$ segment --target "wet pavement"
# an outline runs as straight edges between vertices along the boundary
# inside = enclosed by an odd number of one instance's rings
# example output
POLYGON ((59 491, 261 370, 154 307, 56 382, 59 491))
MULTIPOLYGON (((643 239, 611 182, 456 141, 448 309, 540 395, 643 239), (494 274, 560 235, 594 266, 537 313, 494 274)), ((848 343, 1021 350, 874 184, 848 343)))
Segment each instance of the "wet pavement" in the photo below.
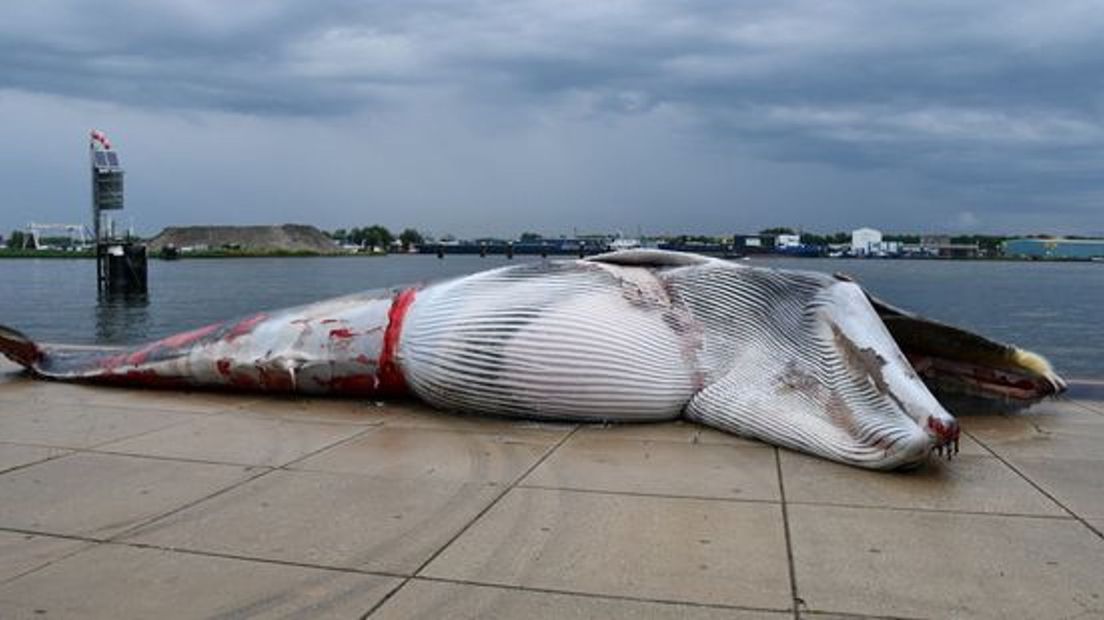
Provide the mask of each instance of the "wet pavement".
POLYGON ((523 422, 442 414, 418 404, 127 390, 34 382, 0 361, 0 618, 270 618, 577 618, 1104 617, 1104 382, 1075 381, 1069 395, 1015 415, 963 415, 961 453, 952 461, 934 460, 916 472, 886 474, 862 471, 683 423, 611 427, 523 422))

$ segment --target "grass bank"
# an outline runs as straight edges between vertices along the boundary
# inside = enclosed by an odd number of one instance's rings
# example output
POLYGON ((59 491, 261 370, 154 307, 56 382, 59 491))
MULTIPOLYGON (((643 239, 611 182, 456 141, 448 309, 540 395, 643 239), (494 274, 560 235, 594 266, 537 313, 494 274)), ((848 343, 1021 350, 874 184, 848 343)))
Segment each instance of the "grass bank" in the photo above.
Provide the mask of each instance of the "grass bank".
POLYGON ((94 258, 94 254, 91 250, 87 251, 40 250, 24 249, 12 249, 4 248, 0 250, 0 258, 41 258, 62 259, 67 258, 72 259, 76 258, 83 259, 94 258))

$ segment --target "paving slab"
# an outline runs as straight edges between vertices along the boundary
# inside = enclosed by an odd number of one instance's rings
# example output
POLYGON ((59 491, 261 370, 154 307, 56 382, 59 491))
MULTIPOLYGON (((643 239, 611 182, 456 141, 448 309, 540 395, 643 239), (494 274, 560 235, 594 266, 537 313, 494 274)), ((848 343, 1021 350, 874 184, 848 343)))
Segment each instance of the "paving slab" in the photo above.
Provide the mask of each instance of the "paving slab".
POLYGON ((1104 400, 1097 398, 1098 399, 1086 400, 1078 400, 1074 403, 1089 411, 1098 415, 1104 416, 1104 400))
POLYGON ((389 427, 381 428, 296 463, 292 468, 299 469, 370 475, 390 479, 415 481, 426 480, 444 480, 466 482, 512 482, 535 464, 550 446, 539 442, 517 441, 498 435, 424 429, 389 427))
POLYGON ((810 610, 908 617, 1050 618, 1065 617, 1094 617, 1104 613, 1104 541, 1073 519, 1039 518, 901 511, 820 506, 790 505, 789 516, 798 594, 810 610))
POLYGON ((256 395, 210 391, 161 390, 88 385, 38 380, 22 374, 9 374, 0 391, 0 402, 9 403, 35 408, 51 407, 59 404, 116 408, 122 410, 138 409, 188 412, 193 413, 217 413, 256 399, 256 395))
POLYGON ((1094 518, 1087 520, 1088 525, 1092 528, 1094 528, 1096 533, 1104 537, 1104 518, 1094 518))
POLYGON ((364 427, 345 424, 299 422, 275 418, 263 418, 246 415, 224 414, 193 419, 188 422, 132 438, 100 445, 99 450, 121 453, 261 466, 281 466, 328 446, 333 445, 364 431, 364 427))
POLYGON ((6 442, 31 444, 67 448, 86 448, 195 420, 204 416, 188 413, 149 410, 121 409, 110 407, 60 403, 45 405, 26 405, 0 401, 0 439, 6 442))
POLYGON ((484 416, 434 410, 423 404, 403 401, 387 407, 394 407, 396 414, 385 421, 385 426, 396 427, 434 429, 497 435, 517 441, 535 441, 541 443, 554 443, 576 428, 577 424, 545 422, 502 417, 484 416))
POLYGON ((255 400, 245 401, 235 406, 230 412, 235 413, 243 413, 268 418, 277 418, 295 421, 357 424, 364 425, 376 425, 396 417, 400 413, 394 407, 382 402, 361 399, 276 395, 260 395, 255 400))
POLYGON ((916 470, 901 472, 879 472, 862 470, 789 451, 781 451, 781 462, 787 497, 789 502, 996 513, 1065 516, 1066 512, 998 459, 990 456, 959 455, 952 461, 933 459, 916 470))
POLYGON ((867 614, 849 613, 831 613, 819 611, 804 611, 800 614, 799 618, 803 620, 928 620, 924 617, 896 616, 867 616, 867 614))
POLYGON ((1104 415, 1104 380, 1076 379, 1068 382, 1068 390, 1065 396, 1071 401, 1094 412, 1104 415))
POLYGON ((183 462, 90 453, 76 453, 0 475, 0 527, 58 534, 105 538, 238 483, 254 474, 246 467, 183 462))
POLYGON ((666 422, 654 423, 583 424, 576 435, 584 437, 654 441, 668 441, 682 443, 722 444, 736 446, 759 447, 770 447, 768 444, 719 431, 694 422, 680 419, 666 422))
POLYGON ((408 583, 373 614, 370 620, 437 620, 443 618, 454 620, 475 620, 488 619, 577 620, 646 618, 660 620, 784 620, 792 617, 792 613, 721 609, 695 605, 659 603, 530 591, 497 587, 429 581, 415 579, 408 583))
POLYGON ((404 574, 412 573, 450 540, 501 492, 499 485, 429 480, 418 481, 390 480, 370 476, 299 471, 276 471, 133 532, 126 540, 160 546, 306 564, 404 574))
MULTIPOLYGON (((426 570, 384 603, 375 617, 790 617, 790 590, 776 468, 750 454, 774 454, 763 445, 686 422, 615 425, 555 424, 435 412, 423 404, 114 389, 30 380, 0 359, 0 617, 170 617, 275 615, 360 617, 401 581, 292 565, 280 562, 409 575, 433 558, 426 570), (139 541, 152 549, 23 534, 20 530, 139 541), (574 430, 528 479, 492 506, 513 479, 574 430), (193 459, 286 465, 293 470, 201 463, 193 459), (121 446, 155 455, 146 457, 98 452, 121 446)), ((1100 580, 1104 574, 1104 508, 1097 473, 1104 448, 1104 382, 1075 382, 1069 399, 1051 400, 1014 415, 960 415, 965 432, 960 457, 907 474, 866 472, 782 451, 799 594, 808 603, 801 617, 1025 617, 1102 616, 1100 580), (1022 477, 1038 485, 1088 523, 1069 518, 1022 477)))
POLYGON ((957 419, 963 429, 977 435, 991 435, 995 438, 1001 438, 1006 435, 1013 436, 1028 429, 1037 427, 1055 431, 1071 424, 1104 424, 1104 417, 1083 407, 1079 403, 1063 399, 1054 399, 1042 402, 1032 407, 1013 413, 959 415, 957 419))
POLYGON ((68 454, 72 451, 61 448, 12 444, 0 442, 0 473, 23 466, 68 454))
POLYGON ((1104 480, 1100 460, 1056 458, 1021 458, 1013 456, 1009 461, 1030 480, 1048 493, 1064 506, 1082 518, 1104 518, 1104 480))
POLYGON ((1022 458, 1070 459, 1104 461, 1104 416, 1075 411, 1057 416, 1001 416, 986 420, 984 425, 969 424, 964 427, 968 434, 994 452, 1003 457, 1022 458))
MULTIPOLYGON (((3 560, 0 564, 0 584, 74 553, 93 544, 78 540, 12 532, 0 531, 0 556, 3 560)), ((3 609, 0 607, 0 617, 3 617, 3 609)))
POLYGON ((522 481, 523 485, 573 489, 613 491, 677 496, 778 501, 780 497, 774 449, 755 445, 699 444, 679 442, 614 439, 590 433, 572 437, 522 481))
POLYGON ((923 620, 919 618, 912 618, 904 616, 867 616, 867 614, 847 613, 833 613, 818 611, 804 611, 798 616, 804 620, 923 620))
POLYGON ((515 488, 428 565, 422 575, 492 584, 669 601, 720 604, 779 610, 792 607, 781 509, 777 504, 620 495, 545 489, 515 488))
POLYGON ((279 565, 114 545, 98 545, 93 549, 84 551, 0 587, 0 609, 5 617, 129 618, 337 618, 359 618, 401 582, 394 578, 279 565))

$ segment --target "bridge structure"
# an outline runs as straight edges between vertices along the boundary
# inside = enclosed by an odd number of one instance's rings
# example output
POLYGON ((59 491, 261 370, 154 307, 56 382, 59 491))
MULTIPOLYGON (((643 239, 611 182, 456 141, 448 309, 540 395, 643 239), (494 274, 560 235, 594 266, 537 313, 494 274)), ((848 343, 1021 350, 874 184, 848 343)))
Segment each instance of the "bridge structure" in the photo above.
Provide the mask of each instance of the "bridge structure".
POLYGON ((88 239, 94 235, 85 224, 62 224, 29 222, 27 226, 23 242, 23 249, 45 249, 43 240, 49 237, 67 237, 71 240, 77 242, 78 246, 84 248, 88 243, 88 239))

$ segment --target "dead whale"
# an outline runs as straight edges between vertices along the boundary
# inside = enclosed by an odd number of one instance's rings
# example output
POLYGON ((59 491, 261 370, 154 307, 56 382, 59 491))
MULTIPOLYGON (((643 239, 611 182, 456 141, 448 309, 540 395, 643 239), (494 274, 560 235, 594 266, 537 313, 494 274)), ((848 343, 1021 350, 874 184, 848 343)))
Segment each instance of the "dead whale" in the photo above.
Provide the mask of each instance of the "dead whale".
POLYGON ((649 250, 629 250, 578 260, 517 264, 423 287, 354 295, 282 311, 266 312, 202 327, 130 349, 94 349, 37 344, 12 329, 0 328, 0 351, 38 377, 55 380, 171 388, 218 388, 379 398, 410 393, 436 407, 452 411, 553 420, 633 422, 687 418, 715 428, 864 468, 887 469, 918 465, 934 451, 955 450, 960 432, 956 421, 931 391, 1028 403, 1065 389, 1043 357, 914 315, 873 298, 847 278, 819 273, 754 267, 695 255, 649 250))

